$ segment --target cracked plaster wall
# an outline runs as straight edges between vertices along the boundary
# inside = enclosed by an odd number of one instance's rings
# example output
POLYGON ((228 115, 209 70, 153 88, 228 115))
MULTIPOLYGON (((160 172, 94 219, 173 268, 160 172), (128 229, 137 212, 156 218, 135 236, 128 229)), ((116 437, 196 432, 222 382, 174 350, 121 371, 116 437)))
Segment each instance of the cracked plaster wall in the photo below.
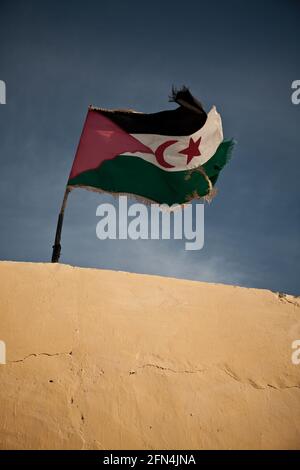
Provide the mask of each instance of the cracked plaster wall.
POLYGON ((61 265, 0 262, 0 339, 6 342, 7 365, 0 365, 0 448, 115 449, 253 448, 300 448, 300 367, 291 363, 291 343, 300 337, 300 311, 298 298, 268 291, 109 271, 77 268, 61 265))

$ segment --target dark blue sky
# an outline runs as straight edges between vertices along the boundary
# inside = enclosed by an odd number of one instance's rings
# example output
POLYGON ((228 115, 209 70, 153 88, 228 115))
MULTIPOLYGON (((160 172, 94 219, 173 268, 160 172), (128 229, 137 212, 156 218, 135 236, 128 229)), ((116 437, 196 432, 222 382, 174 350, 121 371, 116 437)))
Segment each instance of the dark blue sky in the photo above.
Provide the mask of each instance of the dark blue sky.
POLYGON ((0 190, 0 260, 49 261, 58 211, 88 105, 107 107, 128 107, 149 113, 173 107, 167 100, 172 85, 187 84, 208 110, 214 103, 223 117, 224 136, 238 140, 231 162, 223 171, 218 182, 219 195, 205 210, 205 246, 200 252, 186 252, 182 241, 99 241, 96 237, 96 208, 99 203, 114 200, 108 195, 100 195, 77 189, 70 196, 64 224, 62 262, 78 265, 108 268, 265 288, 299 294, 300 264, 299 248, 300 210, 300 131, 300 107, 291 103, 291 82, 300 78, 299 49, 300 2, 293 0, 270 0, 246 2, 235 0, 209 2, 200 0, 180 2, 172 1, 28 1, 0 0, 0 79, 7 83, 7 105, 0 105, 0 155, 1 167, 0 190))

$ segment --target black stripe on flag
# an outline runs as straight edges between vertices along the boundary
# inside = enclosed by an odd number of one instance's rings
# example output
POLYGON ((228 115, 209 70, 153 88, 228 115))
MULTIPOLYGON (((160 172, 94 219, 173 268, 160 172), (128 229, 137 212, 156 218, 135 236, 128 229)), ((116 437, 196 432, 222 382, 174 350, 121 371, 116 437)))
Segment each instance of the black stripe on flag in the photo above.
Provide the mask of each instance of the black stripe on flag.
POLYGON ((173 88, 170 100, 181 105, 175 110, 168 110, 155 113, 140 113, 129 110, 108 110, 93 108, 96 111, 104 115, 129 134, 154 134, 174 136, 179 136, 190 135, 202 128, 206 121, 207 115, 199 101, 191 94, 187 88, 183 87, 181 90, 177 91, 173 88))

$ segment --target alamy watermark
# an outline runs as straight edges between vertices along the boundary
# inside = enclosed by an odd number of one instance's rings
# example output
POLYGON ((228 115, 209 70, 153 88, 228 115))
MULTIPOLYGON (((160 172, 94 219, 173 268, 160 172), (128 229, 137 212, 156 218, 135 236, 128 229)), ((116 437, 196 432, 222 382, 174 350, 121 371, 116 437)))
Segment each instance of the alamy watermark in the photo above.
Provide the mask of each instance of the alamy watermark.
POLYGON ((291 99, 292 103, 296 105, 300 104, 300 80, 294 80, 292 83, 291 88, 294 90, 291 96, 291 99))
POLYGON ((136 203, 132 204, 128 207, 128 201, 127 196, 119 196, 117 207, 109 203, 100 204, 97 208, 96 215, 101 218, 96 227, 96 235, 101 240, 109 239, 113 240, 117 239, 122 240, 127 239, 136 240, 140 239, 145 240, 149 239, 153 240, 157 240, 161 239, 165 240, 170 239, 185 240, 185 249, 189 251, 202 249, 204 244, 204 203, 188 204, 183 206, 177 205, 169 206, 165 204, 160 205, 155 203, 151 204, 136 203))
POLYGON ((293 341, 291 346, 294 350, 291 357, 291 360, 294 365, 300 365, 300 339, 293 341))
POLYGON ((6 104, 6 85, 4 81, 2 80, 0 80, 0 104, 6 104))
POLYGON ((6 364, 6 345, 4 341, 0 340, 0 364, 6 364))

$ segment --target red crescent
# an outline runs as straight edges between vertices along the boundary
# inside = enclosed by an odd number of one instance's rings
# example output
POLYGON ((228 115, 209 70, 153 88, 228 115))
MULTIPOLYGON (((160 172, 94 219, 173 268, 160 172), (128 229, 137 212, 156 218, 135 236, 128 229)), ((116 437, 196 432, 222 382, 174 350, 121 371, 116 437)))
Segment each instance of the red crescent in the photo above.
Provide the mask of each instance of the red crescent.
POLYGON ((157 161, 162 167, 167 168, 174 168, 174 165, 172 165, 165 161, 164 156, 164 152, 166 148, 173 144, 177 142, 177 140, 169 140, 159 145, 155 152, 155 154, 157 161))

